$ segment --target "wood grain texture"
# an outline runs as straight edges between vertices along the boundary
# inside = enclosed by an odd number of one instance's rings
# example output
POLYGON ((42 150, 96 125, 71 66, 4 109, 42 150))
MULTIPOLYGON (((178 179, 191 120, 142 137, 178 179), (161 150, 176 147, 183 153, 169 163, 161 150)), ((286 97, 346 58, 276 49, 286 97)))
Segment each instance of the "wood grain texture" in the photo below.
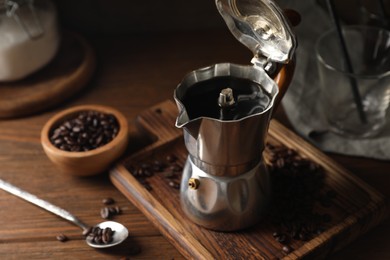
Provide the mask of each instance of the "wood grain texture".
POLYGON ((12 82, 4 82, 0 83, 0 118, 9 118, 30 115, 51 107, 67 99, 85 87, 95 69, 95 55, 91 47, 84 38, 79 35, 72 33, 64 33, 62 39, 60 47, 57 54, 50 63, 40 70, 24 79, 12 82))
POLYGON ((387 208, 383 196, 340 166, 318 150, 275 121, 271 123, 267 142, 276 145, 283 145, 297 150, 300 155, 317 163, 326 170, 325 185, 338 193, 337 199, 328 213, 332 215, 332 222, 326 227, 326 231, 306 242, 293 240, 292 247, 296 250, 285 256, 281 249, 281 244, 275 241, 272 234, 278 228, 272 223, 267 221, 243 231, 227 233, 211 231, 198 226, 190 221, 181 210, 179 192, 171 188, 160 174, 147 179, 152 187, 151 191, 146 190, 129 171, 129 165, 144 161, 160 160, 170 154, 175 154, 183 166, 187 154, 180 130, 174 127, 175 116, 178 110, 173 103, 169 101, 160 104, 141 114, 137 121, 156 137, 157 141, 139 152, 126 159, 111 171, 110 178, 113 183, 134 205, 138 207, 181 253, 188 258, 202 259, 219 258, 226 259, 230 257, 237 258, 274 259, 274 258, 299 259, 306 257, 323 257, 340 249, 382 221, 387 216, 387 208))

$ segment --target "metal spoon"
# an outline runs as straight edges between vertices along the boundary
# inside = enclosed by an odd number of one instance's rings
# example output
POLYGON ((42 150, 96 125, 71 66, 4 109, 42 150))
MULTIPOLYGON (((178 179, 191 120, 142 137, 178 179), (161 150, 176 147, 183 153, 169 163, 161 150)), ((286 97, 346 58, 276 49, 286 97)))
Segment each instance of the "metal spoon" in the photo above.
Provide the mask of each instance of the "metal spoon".
MULTIPOLYGON (((83 232, 91 228, 76 217, 67 211, 52 204, 39 198, 32 194, 31 194, 0 179, 0 188, 14 195, 23 199, 44 209, 69 221, 83 229, 83 232)), ((112 221, 106 221, 96 225, 96 227, 103 229, 108 227, 115 231, 112 238, 112 241, 106 244, 99 244, 92 241, 86 240, 86 243, 90 246, 96 248, 106 248, 114 246, 119 244, 125 240, 128 236, 128 231, 126 227, 119 223, 112 221)))

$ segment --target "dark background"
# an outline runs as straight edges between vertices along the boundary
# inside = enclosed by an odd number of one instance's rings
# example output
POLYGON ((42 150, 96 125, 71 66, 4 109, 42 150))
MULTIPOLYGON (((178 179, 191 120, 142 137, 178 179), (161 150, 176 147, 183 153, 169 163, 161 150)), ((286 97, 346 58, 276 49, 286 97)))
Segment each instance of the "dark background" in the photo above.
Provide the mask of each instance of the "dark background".
MULTIPOLYGON (((144 0, 140 1, 128 0, 69 0, 65 1, 57 0, 53 0, 56 4, 62 25, 70 29, 89 34, 121 34, 144 33, 181 31, 226 29, 226 26, 216 8, 214 0, 171 0, 167 1, 155 0, 144 0)), ((335 3, 337 9, 345 22, 350 24, 365 23, 370 19, 369 23, 376 23, 375 19, 380 14, 379 5, 380 0, 336 0, 335 3)), ((283 8, 293 8, 298 5, 299 1, 317 1, 319 9, 325 6, 325 0, 276 0, 283 8)), ((387 11, 384 13, 389 14, 390 0, 384 0, 385 6, 387 11)))

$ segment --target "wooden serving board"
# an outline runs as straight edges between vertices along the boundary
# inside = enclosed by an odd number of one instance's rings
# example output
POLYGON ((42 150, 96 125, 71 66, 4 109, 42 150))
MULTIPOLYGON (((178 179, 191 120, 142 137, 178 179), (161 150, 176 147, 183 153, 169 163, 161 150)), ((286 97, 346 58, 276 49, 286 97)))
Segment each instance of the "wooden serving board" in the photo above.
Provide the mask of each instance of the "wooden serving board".
POLYGON ((82 36, 75 33, 65 32, 62 36, 62 40, 58 52, 51 62, 38 71, 30 75, 24 79, 12 82, 0 82, 0 118, 9 118, 27 116, 47 109, 69 98, 86 86, 94 71, 96 64, 96 60, 94 52, 89 44, 82 36))
POLYGON ((325 188, 331 189, 337 193, 331 207, 324 208, 332 217, 324 231, 306 241, 294 240, 290 244, 294 251, 287 253, 282 250, 283 245, 274 239, 273 234, 278 227, 266 220, 251 228, 236 232, 215 232, 198 226, 190 221, 184 214, 180 206, 179 190, 171 187, 168 180, 158 173, 148 178, 148 188, 140 183, 130 172, 129 164, 164 158, 172 154, 176 156, 179 164, 183 164, 187 156, 181 129, 175 129, 174 123, 178 112, 174 102, 167 101, 151 108, 139 115, 137 121, 141 129, 149 134, 154 141, 140 151, 130 155, 114 167, 110 172, 110 178, 112 182, 133 204, 137 206, 160 231, 186 258, 207 259, 293 259, 325 257, 338 250, 382 221, 387 216, 387 208, 384 197, 363 182, 334 162, 320 151, 309 144, 276 121, 271 121, 267 142, 274 145, 280 145, 295 149, 302 156, 322 166, 325 173, 325 188))

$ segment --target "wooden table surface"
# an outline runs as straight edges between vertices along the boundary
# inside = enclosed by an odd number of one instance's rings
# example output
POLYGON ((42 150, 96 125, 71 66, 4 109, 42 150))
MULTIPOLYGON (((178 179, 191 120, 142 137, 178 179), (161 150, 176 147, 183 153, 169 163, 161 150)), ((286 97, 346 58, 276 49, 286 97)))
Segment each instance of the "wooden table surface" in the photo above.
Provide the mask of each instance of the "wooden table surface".
MULTIPOLYGON (((130 232, 130 239, 115 250, 96 250, 88 247, 83 240, 79 228, 63 220, 3 191, 0 191, 0 259, 119 259, 125 256, 137 259, 183 259, 178 252, 136 208, 111 184, 106 173, 98 176, 83 178, 69 176, 59 173, 43 152, 40 142, 40 132, 45 122, 57 112, 71 106, 85 104, 98 104, 112 106, 123 112, 130 123, 130 137, 129 152, 139 149, 146 141, 133 124, 134 119, 142 110, 167 99, 172 99, 174 89, 186 72, 200 67, 219 62, 249 63, 252 54, 242 46, 226 31, 219 32, 197 32, 181 34, 176 33, 144 36, 140 35, 113 37, 108 36, 88 37, 97 54, 97 70, 88 87, 81 93, 51 110, 25 118, 0 120, 0 178, 20 187, 73 213, 89 224, 101 222, 100 209, 105 206, 101 202, 103 198, 112 197, 123 210, 122 215, 117 215, 114 219, 126 225, 130 232), (55 238, 62 233, 69 237, 69 241, 62 243, 55 238)), ((390 220, 388 220, 329 258, 333 259, 390 259, 390 220)), ((390 194, 390 161, 382 161, 329 154, 332 158, 389 198, 390 194)), ((291 127, 281 107, 279 107, 275 118, 287 126, 291 127)))

